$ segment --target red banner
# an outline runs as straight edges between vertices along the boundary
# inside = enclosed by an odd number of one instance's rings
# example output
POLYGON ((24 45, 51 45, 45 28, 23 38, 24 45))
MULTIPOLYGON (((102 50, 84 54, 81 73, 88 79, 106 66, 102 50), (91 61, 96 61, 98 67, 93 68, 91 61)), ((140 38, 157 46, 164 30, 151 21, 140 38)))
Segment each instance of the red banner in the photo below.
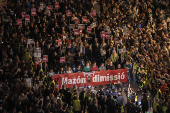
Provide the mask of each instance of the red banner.
POLYGON ((113 84, 118 82, 119 79, 121 83, 126 83, 128 82, 128 78, 127 73, 128 69, 121 69, 119 70, 109 70, 101 71, 85 72, 76 73, 64 74, 58 74, 54 76, 52 76, 53 80, 54 80, 58 78, 59 79, 58 84, 59 82, 59 86, 65 85, 66 88, 70 88, 74 86, 72 85, 77 85, 77 87, 95 86, 101 85, 105 85, 110 84, 110 82, 113 84))

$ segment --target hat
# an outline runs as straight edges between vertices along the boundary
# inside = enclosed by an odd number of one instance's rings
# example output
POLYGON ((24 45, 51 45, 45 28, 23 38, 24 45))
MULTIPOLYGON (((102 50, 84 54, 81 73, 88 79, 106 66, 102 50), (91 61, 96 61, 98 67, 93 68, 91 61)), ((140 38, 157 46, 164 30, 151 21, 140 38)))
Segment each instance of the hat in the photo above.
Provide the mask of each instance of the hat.
POLYGON ((122 93, 118 92, 118 96, 122 95, 120 94, 122 93))

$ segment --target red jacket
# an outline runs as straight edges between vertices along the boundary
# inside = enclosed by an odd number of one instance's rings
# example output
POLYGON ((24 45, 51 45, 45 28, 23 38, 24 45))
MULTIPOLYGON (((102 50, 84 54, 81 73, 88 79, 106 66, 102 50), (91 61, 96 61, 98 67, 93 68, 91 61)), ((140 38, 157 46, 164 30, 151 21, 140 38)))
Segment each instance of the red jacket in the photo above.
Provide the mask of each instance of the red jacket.
POLYGON ((161 85, 160 88, 161 92, 165 92, 167 87, 167 84, 165 83, 161 85))
POLYGON ((98 66, 94 67, 91 67, 92 72, 93 71, 97 71, 98 70, 98 66))

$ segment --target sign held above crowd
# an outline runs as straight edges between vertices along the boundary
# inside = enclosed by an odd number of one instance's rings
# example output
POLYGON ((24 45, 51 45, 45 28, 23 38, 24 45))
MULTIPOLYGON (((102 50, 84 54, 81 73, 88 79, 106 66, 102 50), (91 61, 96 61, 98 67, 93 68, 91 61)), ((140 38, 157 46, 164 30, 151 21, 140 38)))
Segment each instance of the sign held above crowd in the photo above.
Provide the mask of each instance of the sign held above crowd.
POLYGON ((36 15, 36 8, 32 8, 31 11, 31 15, 34 16, 36 15))
POLYGON ((34 57, 41 58, 41 48, 39 47, 40 48, 35 48, 34 51, 34 57))
POLYGON ((66 16, 69 17, 71 16, 71 11, 70 10, 66 10, 66 16))
POLYGON ((60 8, 59 3, 60 2, 56 2, 55 5, 55 9, 59 9, 60 8))
POLYGON ((43 55, 43 62, 48 62, 48 55, 43 55))
POLYGON ((87 16, 83 16, 82 18, 82 22, 85 22, 86 24, 87 20, 87 16))

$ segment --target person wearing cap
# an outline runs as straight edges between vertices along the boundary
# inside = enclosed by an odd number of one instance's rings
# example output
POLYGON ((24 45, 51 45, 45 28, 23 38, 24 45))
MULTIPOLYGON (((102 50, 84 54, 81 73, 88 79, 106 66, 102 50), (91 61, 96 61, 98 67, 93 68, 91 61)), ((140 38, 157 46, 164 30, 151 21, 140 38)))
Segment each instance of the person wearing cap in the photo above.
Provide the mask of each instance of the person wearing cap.
POLYGON ((111 60, 109 64, 106 68, 108 69, 106 70, 114 70, 115 68, 115 67, 112 62, 111 60))
POLYGON ((65 74, 66 73, 63 67, 62 66, 58 72, 58 74, 65 74))
POLYGON ((89 63, 88 61, 86 64, 86 66, 84 66, 83 72, 90 72, 91 68, 90 64, 89 63))
POLYGON ((98 69, 99 71, 106 70, 106 66, 105 68, 104 63, 101 63, 101 65, 98 69))
POLYGON ((121 106, 123 106, 123 100, 124 100, 122 95, 119 91, 118 93, 118 97, 115 99, 118 101, 118 105, 121 106))
POLYGON ((98 69, 98 65, 97 67, 96 63, 95 61, 91 67, 91 71, 97 71, 98 69))

